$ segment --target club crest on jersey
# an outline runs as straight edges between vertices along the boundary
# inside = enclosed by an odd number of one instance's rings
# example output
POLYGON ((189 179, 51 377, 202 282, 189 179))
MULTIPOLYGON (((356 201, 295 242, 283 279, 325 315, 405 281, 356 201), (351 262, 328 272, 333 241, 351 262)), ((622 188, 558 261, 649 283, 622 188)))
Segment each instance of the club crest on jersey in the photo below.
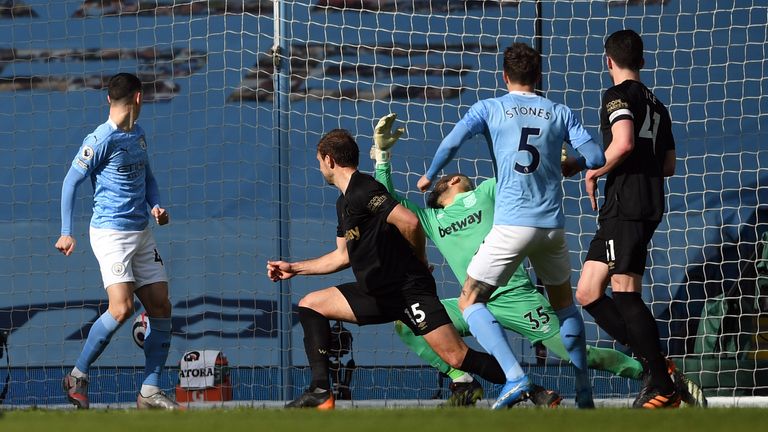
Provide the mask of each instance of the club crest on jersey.
POLYGON ((463 199, 463 203, 465 208, 469 208, 474 206, 477 202, 477 198, 474 193, 471 193, 463 199))
POLYGON ((141 136, 139 139, 139 146, 142 148, 140 149, 146 150, 147 146, 146 141, 144 136, 141 136))
POLYGON ((112 265, 111 269, 112 273, 116 276, 121 276, 125 273, 126 269, 125 265, 121 262, 117 262, 112 265))
POLYGON ((86 145, 82 148, 81 155, 82 160, 87 161, 92 159, 94 155, 94 151, 92 147, 86 145))

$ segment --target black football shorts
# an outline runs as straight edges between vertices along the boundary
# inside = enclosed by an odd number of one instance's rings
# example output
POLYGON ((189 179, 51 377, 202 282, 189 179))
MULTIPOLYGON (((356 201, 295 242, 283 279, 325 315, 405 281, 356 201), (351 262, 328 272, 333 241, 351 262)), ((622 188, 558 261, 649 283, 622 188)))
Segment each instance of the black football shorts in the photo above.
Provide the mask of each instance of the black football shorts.
POLYGON ((337 287, 350 305, 359 325, 381 324, 398 320, 403 322, 417 335, 424 335, 443 325, 451 323, 451 319, 437 296, 434 279, 430 277, 408 281, 402 286, 395 290, 385 290, 386 294, 380 295, 372 295, 361 290, 357 283, 350 283, 342 284, 337 287))
POLYGON ((648 245, 659 223, 655 221, 645 221, 623 220, 615 218, 599 220, 599 227, 591 243, 586 257, 587 261, 599 261, 607 264, 609 269, 609 275, 618 274, 627 274, 631 273, 642 275, 645 271, 648 252, 648 245))

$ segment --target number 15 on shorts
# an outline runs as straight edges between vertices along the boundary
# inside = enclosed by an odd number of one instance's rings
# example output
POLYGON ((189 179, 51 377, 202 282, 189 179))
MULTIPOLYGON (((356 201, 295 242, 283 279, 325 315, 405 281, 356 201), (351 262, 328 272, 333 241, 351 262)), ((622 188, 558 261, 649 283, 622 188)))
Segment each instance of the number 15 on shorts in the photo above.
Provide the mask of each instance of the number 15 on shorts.
POLYGON ((423 322, 426 317, 426 315, 423 311, 419 309, 420 307, 420 303, 413 303, 410 307, 405 309, 405 313, 410 319, 414 325, 418 325, 419 323, 423 322))

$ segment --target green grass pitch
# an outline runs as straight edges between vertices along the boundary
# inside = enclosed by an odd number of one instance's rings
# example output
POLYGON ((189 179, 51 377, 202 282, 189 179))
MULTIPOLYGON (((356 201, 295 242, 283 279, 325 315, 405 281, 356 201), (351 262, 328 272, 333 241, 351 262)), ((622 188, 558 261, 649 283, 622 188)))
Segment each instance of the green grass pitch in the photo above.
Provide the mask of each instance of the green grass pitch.
POLYGON ((347 409, 325 412, 307 410, 251 409, 238 408, 229 410, 207 409, 178 412, 139 412, 135 410, 99 410, 85 411, 63 410, 34 410, 0 411, 0 431, 46 432, 87 431, 111 432, 174 431, 202 432, 269 431, 288 431, 297 432, 314 431, 365 432, 369 431, 400 432, 460 431, 465 432, 516 431, 561 432, 589 431, 594 432, 664 431, 679 432, 759 430, 764 426, 768 410, 756 408, 739 408, 687 409, 656 411, 608 408, 585 411, 573 409, 542 410, 538 409, 513 409, 502 411, 492 411, 485 409, 347 409))

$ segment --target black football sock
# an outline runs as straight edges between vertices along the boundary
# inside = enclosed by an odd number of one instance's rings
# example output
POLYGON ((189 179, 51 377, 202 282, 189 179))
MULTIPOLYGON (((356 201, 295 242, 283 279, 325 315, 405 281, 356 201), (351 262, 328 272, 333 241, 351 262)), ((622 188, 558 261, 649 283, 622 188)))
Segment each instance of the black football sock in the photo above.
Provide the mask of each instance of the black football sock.
POLYGON ((473 373, 494 384, 504 384, 507 380, 504 372, 495 357, 486 353, 476 351, 472 349, 469 349, 459 369, 466 372, 473 373))
POLYGON ((619 311, 613 298, 604 294, 593 302, 583 307, 594 319, 597 324, 601 328, 617 341, 623 345, 628 346, 629 344, 625 319, 619 311))
POLYGON ((623 316, 627 325, 627 331, 631 348, 634 354, 644 360, 651 377, 651 384, 664 394, 669 394, 675 389, 667 371, 666 361, 661 352, 660 345, 658 327, 655 319, 642 298, 641 293, 629 292, 613 292, 614 298, 617 307, 623 316))
POLYGON ((311 391, 317 388, 328 390, 330 389, 329 371, 329 361, 328 356, 331 334, 329 319, 312 309, 304 307, 298 307, 299 319, 304 331, 304 344, 306 353, 312 374, 312 380, 310 386, 311 391))

